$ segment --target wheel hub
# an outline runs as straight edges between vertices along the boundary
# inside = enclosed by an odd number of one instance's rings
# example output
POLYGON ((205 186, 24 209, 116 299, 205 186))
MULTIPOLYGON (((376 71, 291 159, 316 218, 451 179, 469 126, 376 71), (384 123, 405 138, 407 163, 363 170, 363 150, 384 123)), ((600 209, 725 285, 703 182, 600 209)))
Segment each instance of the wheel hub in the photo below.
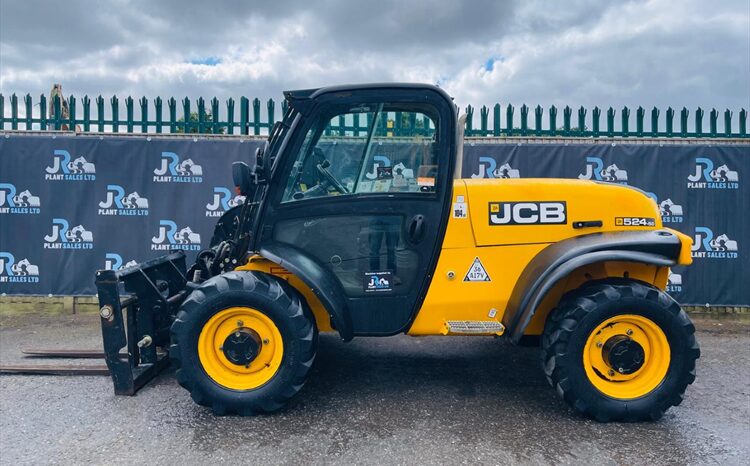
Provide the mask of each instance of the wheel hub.
POLYGON ((643 366, 645 359, 645 352, 643 348, 639 343, 628 336, 624 335, 615 335, 608 339, 603 346, 602 351, 602 356, 605 362, 615 371, 621 374, 627 375, 635 373, 643 366))
POLYGON ((258 334, 250 328, 238 328, 227 337, 224 342, 221 349, 228 360, 232 363, 239 366, 248 366, 257 357, 261 350, 262 342, 258 334))

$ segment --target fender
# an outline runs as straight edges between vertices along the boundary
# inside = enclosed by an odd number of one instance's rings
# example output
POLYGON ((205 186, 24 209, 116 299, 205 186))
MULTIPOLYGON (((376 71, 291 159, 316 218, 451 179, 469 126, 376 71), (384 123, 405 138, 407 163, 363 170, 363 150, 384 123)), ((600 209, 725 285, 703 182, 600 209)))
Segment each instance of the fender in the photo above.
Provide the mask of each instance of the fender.
POLYGON ((353 337, 353 327, 349 311, 343 296, 345 295, 338 281, 312 258, 297 248, 289 245, 277 242, 268 242, 261 245, 258 253, 265 258, 283 267, 293 273, 309 287, 324 306, 331 318, 334 327, 338 332, 343 341, 350 341, 353 337))
POLYGON ((667 229, 656 230, 596 233, 567 239, 546 247, 530 261, 521 274, 511 294, 503 320, 511 340, 514 344, 518 343, 535 313, 536 309, 553 286, 573 271, 583 266, 604 261, 619 261, 643 263, 661 266, 671 266, 680 262, 681 250, 685 247, 690 251, 689 239, 678 233, 667 229))

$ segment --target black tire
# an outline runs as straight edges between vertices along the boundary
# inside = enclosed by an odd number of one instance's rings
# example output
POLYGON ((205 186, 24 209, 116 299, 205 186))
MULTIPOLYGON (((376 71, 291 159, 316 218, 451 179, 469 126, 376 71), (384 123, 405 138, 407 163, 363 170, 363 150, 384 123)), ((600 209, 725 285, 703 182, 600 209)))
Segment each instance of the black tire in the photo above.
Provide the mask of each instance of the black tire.
POLYGON ((297 291, 284 281, 260 272, 242 272, 234 271, 214 277, 206 281, 185 300, 171 328, 171 338, 170 357, 177 366, 176 376, 179 384, 188 390, 196 403, 212 408, 216 415, 231 414, 250 415, 262 412, 272 412, 284 406, 304 385, 316 354, 318 334, 313 315, 297 291), (270 380, 258 388, 240 391, 221 386, 207 375, 201 364, 198 353, 198 339, 203 327, 209 319, 219 311, 236 306, 251 307, 261 312, 271 319, 281 334, 284 349, 280 368, 270 380))
POLYGON ((609 279, 589 283, 567 294, 547 320, 542 340, 542 356, 545 373, 549 382, 561 397, 576 411, 601 422, 659 420, 666 410, 681 403, 686 389, 695 379, 695 364, 701 353, 695 338, 695 328, 684 311, 669 295, 649 284, 627 279, 609 279), (658 386, 642 397, 631 399, 619 399, 605 395, 590 382, 583 366, 583 353, 586 342, 591 332, 604 321, 619 314, 636 314, 647 318, 659 326, 666 336, 671 355, 666 375, 658 386))

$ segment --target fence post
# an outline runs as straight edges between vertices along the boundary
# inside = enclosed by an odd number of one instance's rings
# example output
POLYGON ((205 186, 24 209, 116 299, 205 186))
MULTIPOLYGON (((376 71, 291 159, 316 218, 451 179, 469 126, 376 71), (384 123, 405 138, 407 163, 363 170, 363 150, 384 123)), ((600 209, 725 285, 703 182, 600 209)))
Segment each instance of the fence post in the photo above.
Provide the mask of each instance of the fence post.
POLYGON ((205 133, 206 114, 205 109, 205 100, 200 96, 197 101, 198 111, 198 128, 197 133, 201 134, 205 133))
POLYGON ((639 137, 643 137, 644 127, 645 109, 640 105, 637 110, 636 117, 636 135, 639 137))
POLYGON ((116 96, 112 96, 111 101, 110 99, 112 110, 112 132, 116 133, 119 132, 119 101, 116 96))
MULTIPOLYGON (((353 118, 353 133, 355 137, 359 136, 360 128, 360 113, 354 113, 353 118)), ((416 121, 416 115, 412 114, 414 121, 416 121)), ((416 124, 415 123, 414 128, 416 128, 416 124)))
POLYGON ((682 137, 686 137, 688 132, 688 120, 689 112, 686 107, 683 107, 683 108, 680 115, 680 119, 681 129, 680 127, 682 137))
POLYGON ((191 106, 190 101, 187 96, 182 101, 183 105, 184 133, 186 134, 191 132, 192 127, 191 116, 191 106))
POLYGON ((666 132, 667 137, 672 137, 673 135, 673 126, 675 110, 670 107, 668 107, 666 115, 666 132))
POLYGON ((731 126, 732 112, 728 109, 726 109, 724 113, 724 133, 725 137, 731 137, 731 126))
POLYGON ((698 107, 695 114, 695 133, 696 137, 701 137, 703 133, 702 120, 703 122, 704 110, 700 107, 698 107))
POLYGON ((252 103, 253 107, 253 131, 254 135, 260 135, 260 100, 257 98, 255 98, 252 103))
POLYGON ((234 112, 235 100, 231 97, 226 101, 227 111, 227 134, 234 134, 234 128, 235 124, 234 119, 234 112))
POLYGON ((578 110, 578 128, 579 136, 581 137, 585 137, 586 133, 586 128, 585 119, 587 111, 582 105, 578 110))
POLYGON ((509 104, 508 105, 506 111, 506 128, 507 136, 512 136, 514 131, 513 130, 513 119, 514 109, 513 105, 509 104))
POLYGON ((501 107, 499 103, 496 103, 493 108, 493 136, 501 136, 501 107))
POLYGON ((271 129, 272 129, 275 122, 275 103, 273 99, 269 99, 267 103, 268 131, 270 136, 271 129))
POLYGON ((747 129, 746 125, 747 119, 747 112, 744 108, 740 110, 739 119, 739 133, 740 137, 744 137, 747 136, 747 129))
POLYGON ((18 129, 18 101, 17 97, 14 92, 11 96, 11 127, 14 131, 18 129))
POLYGON ((601 109, 597 106, 595 106, 592 111, 592 136, 596 138, 600 136, 600 123, 601 109))
POLYGON ((467 105, 465 112, 466 112, 466 120, 464 132, 465 136, 473 136, 473 114, 474 110, 471 105, 467 105))
POLYGON ((139 100, 141 111, 141 133, 148 133, 148 100, 145 96, 141 96, 143 97, 139 100))
POLYGON ((535 135, 537 136, 541 136, 542 132, 542 127, 543 109, 540 104, 535 107, 535 135))
POLYGON ((715 137, 717 136, 717 132, 718 112, 715 108, 712 108, 712 109, 709 116, 709 129, 710 135, 711 137, 715 137))
MULTIPOLYGON (((62 102, 59 94, 57 94, 53 97, 54 119, 54 129, 59 131, 62 127, 62 102)), ((13 97, 14 99, 15 95, 14 93, 13 97)))
MULTIPOLYGON (((338 136, 346 136, 345 127, 345 116, 341 113, 338 118, 338 136)), ((396 124, 398 125, 394 125, 394 130, 397 136, 399 135, 400 125, 396 124)), ((396 116, 396 121, 400 121, 401 117, 401 113, 397 111, 396 116)))
POLYGON ((488 124, 489 108, 483 105, 480 111, 480 121, 481 133, 480 135, 484 137, 489 135, 488 128, 488 124))
POLYGON ((622 130, 622 136, 624 137, 628 137, 629 135, 629 123, 630 109, 626 106, 624 106, 622 110, 621 118, 622 130))
POLYGON ((5 120, 5 115, 4 111, 5 105, 5 100, 4 96, 1 92, 0 95, 0 130, 4 130, 5 120))
POLYGON ((40 130, 47 130, 47 100, 44 94, 40 94, 40 130))
POLYGON ((240 134, 246 135, 249 134, 249 120, 248 122, 249 114, 249 101, 246 96, 242 96, 240 102, 240 134))
POLYGON ((97 110, 97 120, 98 132, 104 132, 105 121, 104 116, 104 101, 103 96, 99 95, 96 100, 97 110))
POLYGON ((69 112, 69 116, 68 123, 70 131, 76 131, 76 103, 77 105, 76 98, 71 94, 68 99, 69 112))
POLYGON ((571 122, 572 110, 567 104, 563 111, 563 120, 564 118, 563 127, 563 136, 570 136, 571 130, 571 122))
POLYGON ((610 106, 607 111, 607 134, 610 138, 614 136, 614 128, 615 110, 610 106))
POLYGON ((658 108, 654 106, 651 112, 651 133, 652 137, 658 137, 659 134, 658 129, 658 120, 660 112, 658 108))
POLYGON ((90 132, 91 112, 91 100, 86 94, 82 100, 83 108, 83 128, 84 132, 90 132))
POLYGON ((552 105, 550 108, 549 113, 549 121, 550 135, 553 136, 556 134, 557 130, 556 120, 557 114, 557 110, 556 106, 552 105))
MULTIPOLYGON (((30 94, 26 94, 24 98, 26 115, 25 114, 26 124, 26 130, 32 130, 33 120, 33 108, 32 99, 30 94)), ((0 103, 0 116, 3 111, 1 104, 0 103)), ((4 128, 0 123, 0 129, 4 128)), ((2 97, 0 95, 0 101, 2 101, 2 97)))
POLYGON ((178 129, 177 126, 177 112, 176 108, 178 103, 174 97, 170 97, 167 103, 168 103, 169 117, 170 133, 176 133, 178 129))
POLYGON ((163 103, 161 97, 156 97, 154 102, 155 106, 155 115, 156 133, 159 134, 162 132, 163 119, 162 118, 162 105, 163 103))
POLYGON ((211 101, 212 128, 213 134, 217 134, 221 133, 220 129, 219 118, 219 103, 218 98, 214 97, 211 101))
POLYGON ((524 103, 520 109, 521 115, 521 135, 524 135, 523 136, 527 135, 528 125, 528 119, 529 107, 525 104, 524 103))
POLYGON ((133 133, 134 123, 134 102, 132 96, 128 96, 125 101, 126 107, 127 121, 126 125, 128 133, 133 133))

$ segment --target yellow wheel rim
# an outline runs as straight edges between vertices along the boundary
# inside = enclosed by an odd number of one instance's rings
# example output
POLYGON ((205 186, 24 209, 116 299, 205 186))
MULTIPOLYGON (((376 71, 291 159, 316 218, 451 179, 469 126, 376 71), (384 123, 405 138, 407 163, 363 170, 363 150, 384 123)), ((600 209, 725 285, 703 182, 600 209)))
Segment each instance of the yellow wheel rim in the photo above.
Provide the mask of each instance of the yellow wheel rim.
POLYGON ((260 387, 272 379, 279 369, 283 355, 283 342, 280 332, 272 320, 263 313, 248 307, 233 307, 218 312, 208 320, 201 331, 198 341, 198 354, 201 365, 211 379, 223 387, 235 390, 251 390, 260 387), (253 333, 261 343, 256 357, 248 365, 239 365, 229 360, 223 350, 223 345, 229 336, 240 330, 253 333))
POLYGON ((663 381, 669 368, 670 360, 670 347, 666 336, 660 327, 649 319, 642 316, 628 314, 613 317, 604 321, 596 327, 587 340, 583 353, 583 363, 587 377, 594 387, 607 396, 619 399, 634 399, 647 395, 663 381), (616 368, 610 366, 604 356, 604 346, 612 337, 621 338, 626 336, 636 342, 643 348, 644 356, 642 365, 630 374, 620 374, 616 368))

